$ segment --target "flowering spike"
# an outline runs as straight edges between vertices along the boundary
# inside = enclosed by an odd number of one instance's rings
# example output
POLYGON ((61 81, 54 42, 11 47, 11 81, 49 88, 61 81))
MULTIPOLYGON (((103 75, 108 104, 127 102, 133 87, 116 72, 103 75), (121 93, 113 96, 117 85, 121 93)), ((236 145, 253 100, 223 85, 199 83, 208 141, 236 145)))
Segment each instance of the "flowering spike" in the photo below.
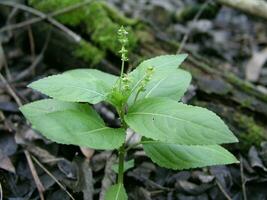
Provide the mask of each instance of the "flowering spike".
POLYGON ((118 36, 119 42, 120 42, 122 46, 120 50, 119 51, 120 55, 121 53, 121 60, 123 61, 127 61, 128 59, 127 54, 128 52, 126 48, 125 47, 128 43, 128 39, 127 37, 128 33, 124 27, 122 25, 118 31, 118 36))

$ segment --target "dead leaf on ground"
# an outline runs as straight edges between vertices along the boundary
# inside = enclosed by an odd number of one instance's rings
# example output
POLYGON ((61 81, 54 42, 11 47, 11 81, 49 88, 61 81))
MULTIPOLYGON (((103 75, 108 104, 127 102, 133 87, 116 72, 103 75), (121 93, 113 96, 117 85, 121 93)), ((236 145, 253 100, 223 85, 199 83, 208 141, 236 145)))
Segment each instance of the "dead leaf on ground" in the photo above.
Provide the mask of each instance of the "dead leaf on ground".
POLYGON ((249 151, 248 156, 250 163, 250 164, 253 168, 257 168, 262 170, 266 172, 267 172, 267 168, 264 165, 261 159, 257 150, 254 146, 252 146, 249 151))
POLYGON ((43 163, 49 164, 51 166, 57 163, 58 161, 63 160, 65 159, 63 158, 58 158, 53 155, 47 151, 47 150, 37 146, 36 145, 28 144, 26 147, 27 150, 32 154, 38 158, 38 160, 39 160, 43 163))
POLYGON ((94 154, 95 150, 91 148, 85 147, 80 147, 80 149, 82 153, 86 158, 88 160, 90 160, 94 154))
POLYGON ((3 151, 0 149, 0 168, 1 168, 10 172, 15 173, 15 168, 11 161, 10 161, 9 157, 5 155, 3 151))
POLYGON ((17 144, 21 144, 23 145, 27 143, 27 142, 31 142, 35 140, 41 139, 45 139, 42 136, 32 129, 27 126, 20 128, 17 132, 15 136, 15 139, 17 144))
POLYGON ((101 190, 99 198, 100 200, 104 200, 104 197, 106 192, 109 187, 115 183, 116 177, 116 173, 112 170, 112 166, 116 163, 117 159, 117 157, 114 153, 106 162, 105 170, 104 172, 104 176, 102 180, 101 186, 101 190))
POLYGON ((266 48, 259 52, 254 52, 252 58, 250 59, 245 67, 246 78, 249 82, 250 81, 254 82, 258 80, 261 72, 261 70, 264 64, 267 60, 267 48, 266 48))

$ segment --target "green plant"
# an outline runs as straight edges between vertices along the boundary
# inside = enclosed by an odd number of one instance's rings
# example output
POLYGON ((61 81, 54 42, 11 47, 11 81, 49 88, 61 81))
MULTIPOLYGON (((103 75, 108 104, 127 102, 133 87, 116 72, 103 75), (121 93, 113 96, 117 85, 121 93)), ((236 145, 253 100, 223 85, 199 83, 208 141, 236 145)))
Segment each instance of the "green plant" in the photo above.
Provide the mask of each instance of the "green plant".
POLYGON ((118 174, 117 184, 111 187, 106 194, 106 199, 128 199, 123 184, 123 178, 125 154, 130 147, 126 149, 125 142, 126 129, 130 128, 142 136, 141 142, 147 155, 160 166, 176 170, 220 164, 228 164, 238 162, 234 156, 225 149, 219 145, 223 143, 230 143, 238 141, 221 119, 217 115, 206 109, 177 102, 183 95, 191 81, 191 75, 187 72, 177 68, 188 55, 168 55, 156 57, 142 62, 137 68, 128 74, 124 74, 124 64, 127 59, 127 32, 123 27, 119 29, 119 40, 122 45, 120 52, 122 63, 120 78, 94 69, 80 69, 68 71, 62 74, 50 76, 32 83, 29 86, 53 98, 38 101, 25 105, 20 108, 22 112, 35 128, 48 138, 59 143, 83 146, 99 149, 118 149, 119 161, 117 168, 118 174), (106 126, 100 117, 89 104, 94 104, 105 101, 113 105, 117 110, 121 123, 121 128, 111 128, 106 126))

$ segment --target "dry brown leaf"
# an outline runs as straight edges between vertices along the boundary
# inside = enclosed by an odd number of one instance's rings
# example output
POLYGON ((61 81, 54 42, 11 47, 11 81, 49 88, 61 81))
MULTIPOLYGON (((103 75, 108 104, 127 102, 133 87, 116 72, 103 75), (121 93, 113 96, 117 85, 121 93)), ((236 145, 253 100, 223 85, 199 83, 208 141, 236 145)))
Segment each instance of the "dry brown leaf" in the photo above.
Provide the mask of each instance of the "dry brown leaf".
POLYGON ((16 171, 14 166, 10 160, 8 156, 5 155, 1 149, 0 150, 0 168, 1 168, 10 172, 15 173, 16 171))
POLYGON ((88 160, 90 160, 93 155, 95 151, 96 150, 86 147, 80 147, 80 149, 83 154, 86 158, 88 160))

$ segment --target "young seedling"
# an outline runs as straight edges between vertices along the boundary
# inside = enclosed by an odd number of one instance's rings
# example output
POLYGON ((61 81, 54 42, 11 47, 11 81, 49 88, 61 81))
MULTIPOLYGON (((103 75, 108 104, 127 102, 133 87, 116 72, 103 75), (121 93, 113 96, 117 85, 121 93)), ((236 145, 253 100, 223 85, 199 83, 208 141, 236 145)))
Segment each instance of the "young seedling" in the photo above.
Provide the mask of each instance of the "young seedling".
POLYGON ((191 75, 187 72, 178 68, 188 55, 183 54, 160 56, 144 61, 131 72, 127 74, 124 73, 124 63, 128 60, 127 53, 127 32, 122 26, 118 32, 120 42, 122 46, 120 51, 122 63, 120 77, 108 74, 95 69, 79 69, 68 71, 62 74, 52 76, 33 82, 29 86, 47 95, 52 98, 37 101, 23 106, 20 109, 24 115, 32 124, 33 128, 39 131, 46 137, 56 142, 64 144, 71 144, 98 149, 112 150, 117 148, 119 159, 117 184, 113 185, 106 193, 106 200, 123 200, 127 198, 123 183, 123 177, 126 149, 125 138, 127 129, 131 129, 142 136, 141 143, 147 155, 160 166, 176 170, 186 169, 213 165, 237 163, 237 159, 219 144, 238 142, 236 138, 220 118, 214 113, 204 108, 188 105, 178 102, 184 94, 191 81, 191 75), (121 128, 113 128, 107 127, 101 118, 91 105, 105 101, 116 107, 121 123, 121 128))

